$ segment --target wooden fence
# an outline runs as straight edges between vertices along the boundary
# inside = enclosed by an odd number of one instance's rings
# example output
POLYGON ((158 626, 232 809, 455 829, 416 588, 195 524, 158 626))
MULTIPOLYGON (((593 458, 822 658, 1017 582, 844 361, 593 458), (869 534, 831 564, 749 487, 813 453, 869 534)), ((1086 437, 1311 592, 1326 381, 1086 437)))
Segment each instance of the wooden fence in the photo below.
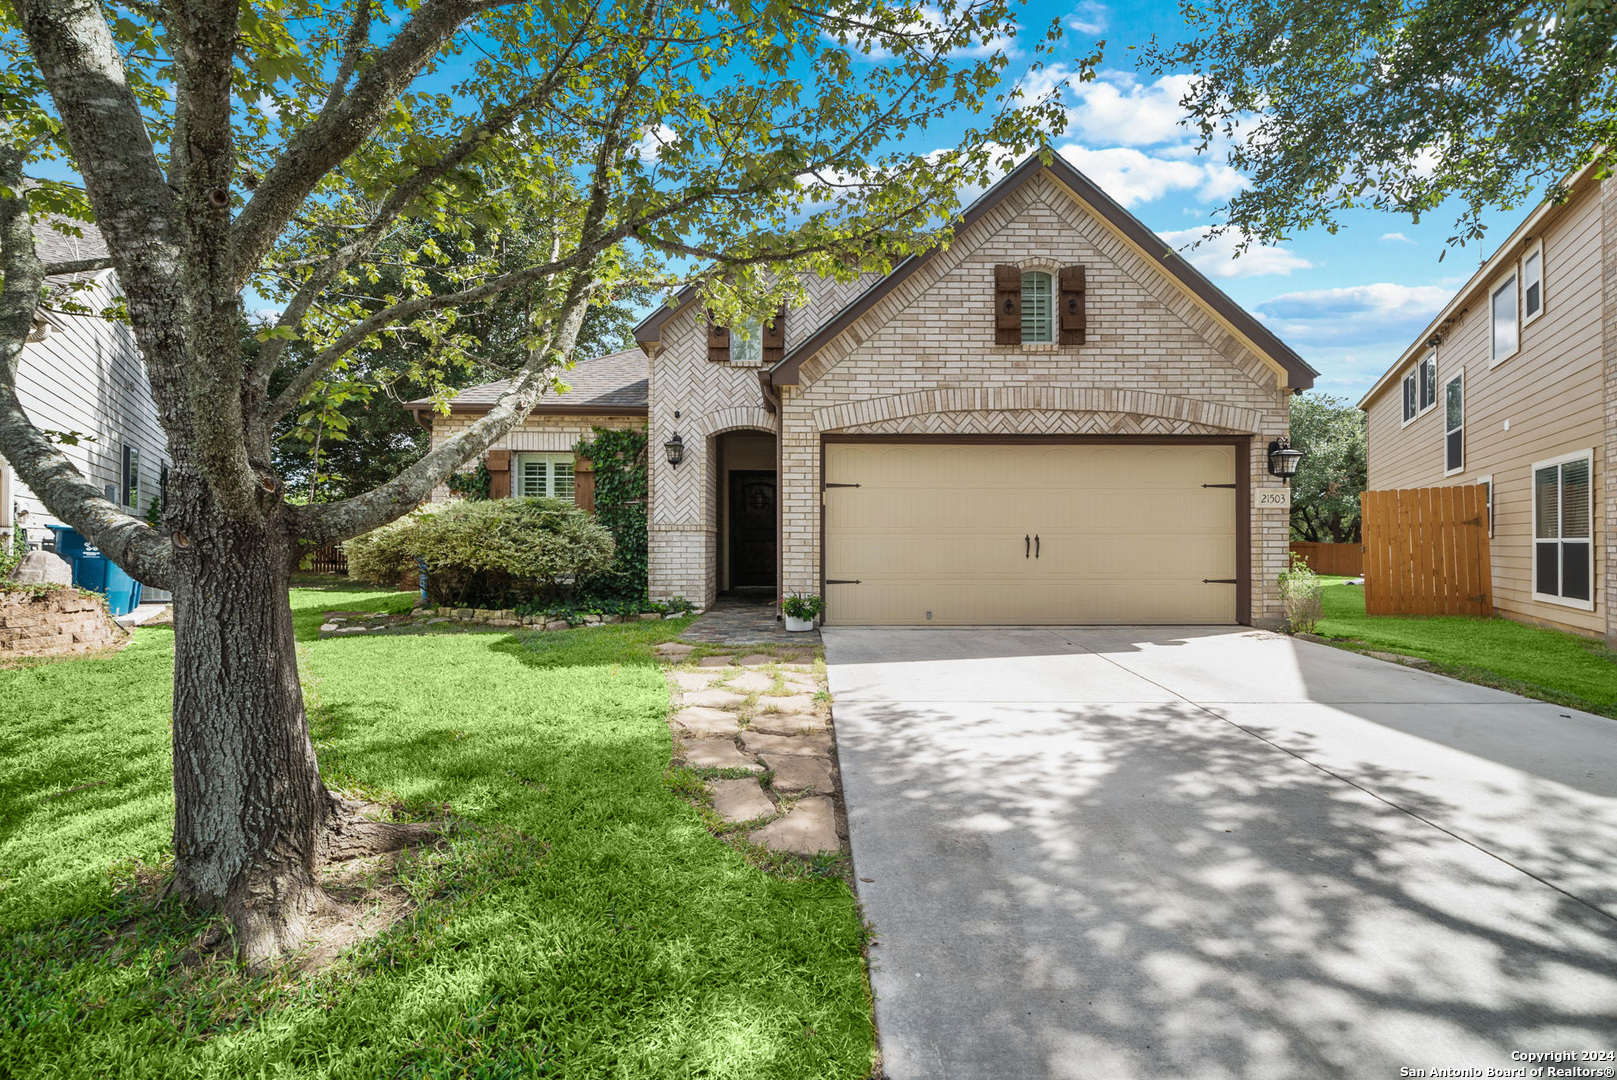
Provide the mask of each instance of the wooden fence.
POLYGON ((1293 541, 1290 545, 1291 554, 1303 557, 1316 574, 1357 577, 1363 574, 1363 546, 1359 543, 1326 543, 1293 541))
POLYGON ((338 574, 345 575, 349 572, 346 556, 340 544, 325 544, 307 557, 307 564, 304 568, 305 572, 338 574))
POLYGON ((1368 614, 1458 614, 1484 616, 1492 614, 1491 566, 1487 522, 1487 488, 1480 486, 1450 486, 1431 488, 1364 492, 1361 497, 1366 610, 1368 614))

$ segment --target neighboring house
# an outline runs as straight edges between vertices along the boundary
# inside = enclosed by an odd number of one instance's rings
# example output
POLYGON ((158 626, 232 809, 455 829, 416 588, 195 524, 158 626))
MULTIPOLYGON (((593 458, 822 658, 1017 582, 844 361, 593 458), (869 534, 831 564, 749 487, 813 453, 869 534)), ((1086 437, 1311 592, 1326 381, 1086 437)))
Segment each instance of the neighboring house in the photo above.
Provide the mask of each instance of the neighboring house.
MULTIPOLYGON (((1059 156, 1046 167, 1035 155, 978 199, 958 222, 952 244, 853 283, 807 281, 808 302, 763 325, 711 328, 690 288, 636 328, 640 351, 584 361, 566 375, 572 391, 546 400, 489 455, 513 494, 565 494, 575 482, 570 448, 595 425, 644 427, 650 432, 650 587, 654 598, 682 597, 704 604, 732 588, 822 594, 830 624, 1279 623, 1277 576, 1286 567, 1289 530, 1284 500, 1255 511, 1256 495, 1282 490, 1267 468, 1268 444, 1288 432, 1288 395, 1313 385, 1313 369, 1059 156), (684 458, 675 466, 664 448, 677 434, 684 458)), ((463 392, 432 422, 436 444, 497 397, 499 385, 463 392)))
POLYGON ((1617 252, 1617 185, 1597 180, 1591 167, 1572 177, 1570 200, 1544 203, 1524 220, 1358 404, 1367 413, 1368 487, 1377 490, 1484 484, 1488 489, 1494 607, 1510 617, 1586 634, 1617 637, 1611 604, 1613 519, 1617 497, 1607 465, 1617 427, 1617 263, 1607 264, 1617 252))
MULTIPOLYGON (((33 424, 57 437, 59 448, 91 483, 128 512, 144 518, 165 486, 170 461, 144 363, 128 324, 99 316, 122 296, 114 271, 106 270, 48 278, 49 295, 18 362, 16 391, 33 424), (63 432, 77 443, 61 441, 63 432)), ((46 526, 60 523, 0 457, 0 533, 23 525, 35 546, 52 538, 46 526)), ((40 258, 47 263, 105 256, 106 250, 95 227, 80 224, 84 237, 71 237, 44 226, 36 227, 35 242, 40 258)))

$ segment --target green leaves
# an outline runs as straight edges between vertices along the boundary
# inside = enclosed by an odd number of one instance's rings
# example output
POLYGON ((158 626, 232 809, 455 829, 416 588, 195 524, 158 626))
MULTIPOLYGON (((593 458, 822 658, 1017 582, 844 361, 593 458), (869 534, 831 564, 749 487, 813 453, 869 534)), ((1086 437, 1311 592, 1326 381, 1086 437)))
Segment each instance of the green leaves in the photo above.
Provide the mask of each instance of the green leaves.
POLYGON ((1248 243, 1271 243, 1314 225, 1333 231, 1343 210, 1364 207, 1420 218, 1453 197, 1463 207, 1449 242, 1462 245, 1483 238, 1482 213, 1522 205, 1598 155, 1605 168, 1617 130, 1617 83, 1613 44, 1617 37, 1617 6, 1606 0, 1570 0, 1508 5, 1482 0, 1428 0, 1411 6, 1361 0, 1324 7, 1298 0, 1215 0, 1182 5, 1192 36, 1182 44, 1153 43, 1142 51, 1156 71, 1196 71, 1187 102, 1207 148, 1225 150, 1230 164, 1252 179, 1252 186, 1230 200, 1226 221, 1248 243))

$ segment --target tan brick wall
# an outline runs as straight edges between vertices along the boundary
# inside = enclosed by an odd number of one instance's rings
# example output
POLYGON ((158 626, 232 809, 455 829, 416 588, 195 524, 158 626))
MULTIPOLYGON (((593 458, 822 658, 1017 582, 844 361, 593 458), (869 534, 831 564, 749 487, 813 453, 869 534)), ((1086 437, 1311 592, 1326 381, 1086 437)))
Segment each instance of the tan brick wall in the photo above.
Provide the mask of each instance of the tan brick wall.
MULTIPOLYGON (((780 420, 762 411, 756 372, 706 364, 701 328, 686 314, 664 330, 665 351, 652 366, 653 440, 659 442, 678 424, 688 449, 679 471, 654 461, 652 592, 707 601, 712 584, 712 554, 716 531, 709 439, 728 425, 783 430, 782 518, 785 590, 820 590, 821 435, 828 432, 1039 435, 1145 434, 1252 434, 1251 475, 1253 487, 1274 486, 1263 458, 1268 439, 1288 431, 1287 393, 1271 366, 1046 175, 1018 191, 867 313, 801 371, 802 386, 784 388, 780 420), (1087 267, 1088 339, 1084 346, 998 346, 993 342, 992 267, 1001 262, 1053 267, 1080 262, 1087 267)), ((1273 624, 1280 616, 1275 580, 1285 565, 1289 528, 1284 512, 1253 513, 1253 621, 1273 624)), ((789 334, 819 319, 789 321, 789 334)))

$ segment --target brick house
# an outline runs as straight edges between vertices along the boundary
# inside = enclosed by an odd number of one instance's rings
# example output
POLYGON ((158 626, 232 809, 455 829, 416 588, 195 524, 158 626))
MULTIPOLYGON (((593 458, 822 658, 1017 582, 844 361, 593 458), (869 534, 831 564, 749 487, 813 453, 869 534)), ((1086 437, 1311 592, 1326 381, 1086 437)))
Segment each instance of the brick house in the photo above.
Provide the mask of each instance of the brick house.
POLYGON ((1368 484, 1375 491, 1476 484, 1487 488, 1492 580, 1495 610, 1512 618, 1617 641, 1617 617, 1609 597, 1617 582, 1617 479, 1607 464, 1617 443, 1617 182, 1599 180, 1592 165, 1567 180, 1568 199, 1544 202, 1524 219, 1358 403, 1367 415, 1368 484))
MULTIPOLYGON (((1269 442, 1288 433, 1288 396, 1313 385, 1314 370, 1059 156, 1046 166, 1034 155, 979 198, 958 221, 953 243, 856 282, 810 281, 808 303, 762 325, 709 327, 693 289, 653 313, 635 330, 639 350, 580 362, 565 376, 571 390, 542 402, 488 457, 497 491, 589 499, 569 450, 595 426, 644 426, 650 435, 650 587, 653 596, 705 603, 730 590, 823 594, 829 624, 1279 623, 1276 576, 1285 568, 1290 528, 1284 502, 1254 510, 1260 493, 1281 490, 1266 464, 1269 442), (671 465, 663 448, 678 435, 684 458, 671 465)), ((498 398, 498 384, 465 391, 431 421, 436 441, 498 398)))

